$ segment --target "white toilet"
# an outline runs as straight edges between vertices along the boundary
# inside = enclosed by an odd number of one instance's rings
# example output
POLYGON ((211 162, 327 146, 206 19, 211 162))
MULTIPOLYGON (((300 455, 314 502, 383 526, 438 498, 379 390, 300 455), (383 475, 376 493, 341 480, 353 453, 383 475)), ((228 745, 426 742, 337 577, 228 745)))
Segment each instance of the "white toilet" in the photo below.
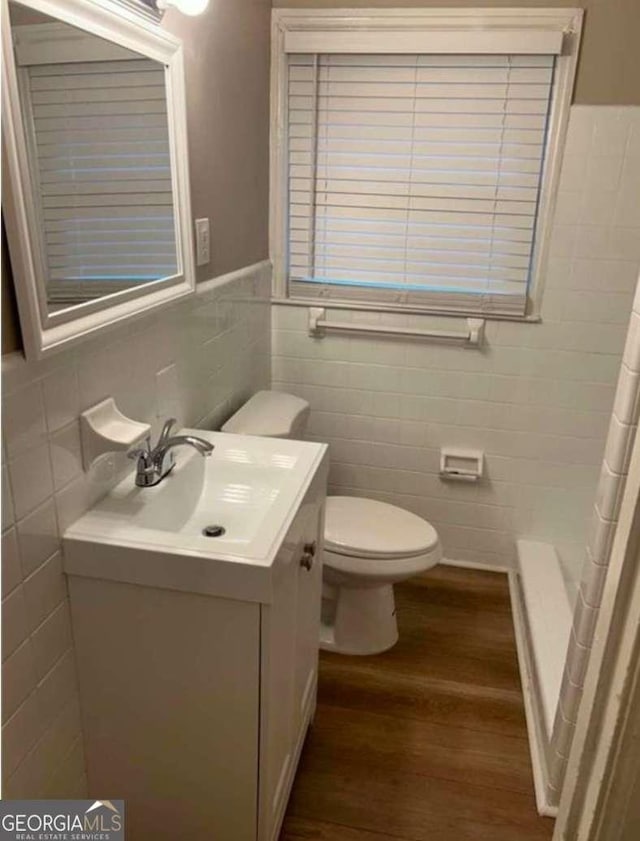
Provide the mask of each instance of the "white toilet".
MULTIPOLYGON (((362 497, 328 496, 326 504, 323 565, 323 606, 320 648, 342 653, 365 655, 380 653, 392 647, 398 639, 393 584, 427 570, 437 564, 442 555, 438 534, 426 520, 395 506, 362 497)), ((262 391, 257 393, 221 427, 223 432, 285 438, 302 438, 309 415, 309 404, 300 398, 280 392, 262 391)))

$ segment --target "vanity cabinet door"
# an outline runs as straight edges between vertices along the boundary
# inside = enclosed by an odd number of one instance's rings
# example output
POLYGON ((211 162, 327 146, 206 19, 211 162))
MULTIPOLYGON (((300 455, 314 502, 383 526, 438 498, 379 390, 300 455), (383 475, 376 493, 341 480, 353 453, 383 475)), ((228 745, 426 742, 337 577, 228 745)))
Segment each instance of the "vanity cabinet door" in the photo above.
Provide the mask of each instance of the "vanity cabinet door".
POLYGON ((322 549, 320 538, 323 532, 323 507, 316 503, 308 506, 306 513, 302 548, 298 564, 298 574, 296 626, 295 675, 295 707, 299 726, 304 726, 314 713, 317 683, 322 581, 322 549))
POLYGON ((278 561, 278 571, 271 603, 261 607, 261 688, 258 841, 276 841, 287 803, 308 722, 315 708, 321 592, 321 547, 319 543, 324 494, 308 493, 281 549, 278 561), (313 558, 309 545, 314 543, 315 547, 313 558))
POLYGON ((296 627, 298 573, 297 560, 300 546, 297 542, 283 550, 288 555, 279 576, 271 603, 262 606, 261 635, 261 660, 259 780, 260 815, 258 841, 273 841, 277 836, 276 830, 285 808, 294 760, 294 744, 298 721, 295 700, 295 675, 296 627))

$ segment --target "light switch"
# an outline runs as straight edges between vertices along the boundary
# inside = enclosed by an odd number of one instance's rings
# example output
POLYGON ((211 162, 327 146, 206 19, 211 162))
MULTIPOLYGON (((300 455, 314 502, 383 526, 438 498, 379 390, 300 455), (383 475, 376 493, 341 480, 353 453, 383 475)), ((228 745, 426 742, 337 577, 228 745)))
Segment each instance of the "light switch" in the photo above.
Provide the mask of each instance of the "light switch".
POLYGON ((195 219, 196 239, 196 263, 198 266, 210 263, 210 223, 208 218, 195 219))

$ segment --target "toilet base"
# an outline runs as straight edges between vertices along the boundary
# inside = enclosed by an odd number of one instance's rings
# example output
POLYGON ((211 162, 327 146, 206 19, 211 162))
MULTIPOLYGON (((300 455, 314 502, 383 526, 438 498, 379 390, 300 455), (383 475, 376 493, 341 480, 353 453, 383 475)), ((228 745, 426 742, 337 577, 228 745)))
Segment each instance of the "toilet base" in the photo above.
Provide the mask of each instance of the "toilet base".
MULTIPOLYGON (((334 587, 330 606, 323 605, 323 618, 320 635, 320 649, 351 655, 371 655, 378 654, 393 647, 398 640, 398 636, 393 585, 385 584, 377 586, 356 587, 348 586, 338 586, 334 587)), ((325 598, 329 595, 325 591, 325 598)))

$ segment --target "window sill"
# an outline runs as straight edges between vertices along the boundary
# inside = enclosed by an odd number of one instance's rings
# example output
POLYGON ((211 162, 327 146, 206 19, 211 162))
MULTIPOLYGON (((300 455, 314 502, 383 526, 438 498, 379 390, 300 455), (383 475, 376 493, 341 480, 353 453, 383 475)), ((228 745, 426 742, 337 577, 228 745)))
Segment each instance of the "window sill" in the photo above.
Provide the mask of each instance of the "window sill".
POLYGON ((479 318, 488 321, 503 321, 530 324, 542 323, 541 315, 534 313, 522 316, 510 315, 487 314, 476 311, 463 312, 421 308, 402 305, 397 306, 377 304, 356 303, 318 298, 296 298, 272 296, 271 303, 275 305, 310 308, 311 307, 322 307, 328 309, 388 313, 404 315, 423 315, 429 317, 440 317, 466 319, 471 318, 479 318))

